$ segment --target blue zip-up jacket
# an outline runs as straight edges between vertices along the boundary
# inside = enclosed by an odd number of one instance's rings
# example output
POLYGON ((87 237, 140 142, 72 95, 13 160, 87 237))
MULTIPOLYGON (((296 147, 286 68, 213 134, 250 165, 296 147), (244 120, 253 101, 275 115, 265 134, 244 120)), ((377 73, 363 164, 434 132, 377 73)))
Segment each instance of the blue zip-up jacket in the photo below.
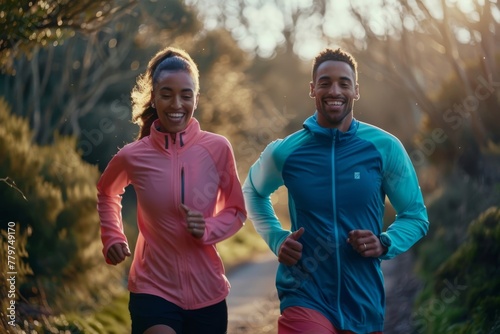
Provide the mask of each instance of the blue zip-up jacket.
POLYGON ((426 234, 429 226, 426 209, 413 165, 401 142, 394 136, 376 127, 353 119, 348 131, 344 133, 336 129, 324 128, 318 125, 315 114, 304 121, 304 128, 284 138, 270 143, 250 169, 243 188, 248 214, 256 229, 277 256, 282 242, 292 233, 283 229, 274 211, 270 198, 271 194, 284 184, 288 190, 289 211, 292 232, 304 226, 305 231, 299 240, 303 245, 302 257, 295 266, 279 265, 276 280, 281 311, 290 306, 301 306, 319 311, 330 320, 336 328, 361 333, 383 331, 385 306, 384 282, 380 264, 382 259, 389 259, 408 250, 411 246, 426 234), (379 258, 366 258, 357 253, 347 241, 348 233, 356 229, 370 230, 376 235, 386 233, 392 241, 387 253, 379 258), (386 231, 382 231, 386 194, 397 213, 395 220, 386 231))

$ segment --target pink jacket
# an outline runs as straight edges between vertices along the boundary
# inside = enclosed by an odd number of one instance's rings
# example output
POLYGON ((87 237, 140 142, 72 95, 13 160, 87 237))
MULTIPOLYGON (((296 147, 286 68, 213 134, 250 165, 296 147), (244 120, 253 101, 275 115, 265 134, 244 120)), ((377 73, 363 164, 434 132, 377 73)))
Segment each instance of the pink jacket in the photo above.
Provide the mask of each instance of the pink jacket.
POLYGON ((236 233, 246 220, 246 211, 231 144, 222 136, 201 130, 198 121, 193 117, 185 131, 177 134, 175 141, 170 135, 156 130, 157 121, 151 126, 151 135, 126 145, 112 158, 98 182, 98 208, 101 224, 101 233, 104 256, 112 244, 126 242, 121 214, 121 199, 127 185, 132 184, 137 196, 137 220, 139 233, 128 280, 128 290, 137 293, 147 293, 162 297, 184 309, 196 309, 212 305, 225 299, 228 295, 230 286, 225 274, 224 267, 217 251, 216 244, 236 233), (205 235, 198 240, 187 232, 185 219, 179 208, 181 202, 192 209, 203 213, 206 223, 205 235))

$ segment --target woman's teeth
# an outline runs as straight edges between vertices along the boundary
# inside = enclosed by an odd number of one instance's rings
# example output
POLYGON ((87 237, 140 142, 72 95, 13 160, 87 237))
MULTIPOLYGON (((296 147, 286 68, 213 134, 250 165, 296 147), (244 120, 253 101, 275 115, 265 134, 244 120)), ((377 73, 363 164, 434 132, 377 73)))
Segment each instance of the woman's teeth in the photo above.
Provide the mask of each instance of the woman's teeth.
POLYGON ((185 115, 182 113, 170 113, 166 115, 170 118, 178 119, 183 117, 185 115))

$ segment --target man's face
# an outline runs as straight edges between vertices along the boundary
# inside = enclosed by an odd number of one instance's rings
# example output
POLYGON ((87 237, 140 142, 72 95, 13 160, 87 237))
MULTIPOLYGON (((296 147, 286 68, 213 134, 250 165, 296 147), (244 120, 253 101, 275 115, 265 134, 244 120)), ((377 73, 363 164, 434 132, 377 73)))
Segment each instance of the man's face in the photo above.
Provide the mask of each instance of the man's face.
POLYGON ((310 96, 315 99, 315 103, 317 111, 317 121, 320 126, 327 128, 336 128, 343 132, 348 130, 353 117, 353 108, 354 100, 359 99, 359 88, 356 82, 354 73, 350 66, 346 62, 329 60, 320 64, 317 70, 314 82, 310 82, 310 96))

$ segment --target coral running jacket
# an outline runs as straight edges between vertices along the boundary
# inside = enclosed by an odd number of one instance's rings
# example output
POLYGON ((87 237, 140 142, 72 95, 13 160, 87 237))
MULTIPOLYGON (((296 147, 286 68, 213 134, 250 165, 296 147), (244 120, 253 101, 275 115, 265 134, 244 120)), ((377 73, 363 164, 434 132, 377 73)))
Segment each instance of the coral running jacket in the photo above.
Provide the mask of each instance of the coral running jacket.
POLYGON ((139 232, 128 280, 129 290, 136 293, 145 293, 159 296, 185 309, 196 309, 212 305, 225 299, 228 294, 230 286, 224 272, 224 268, 216 248, 216 243, 229 237, 239 230, 246 219, 246 212, 231 145, 223 136, 201 130, 198 121, 192 118, 186 130, 177 134, 174 140, 171 135, 157 130, 158 120, 152 125, 150 135, 124 146, 111 160, 98 182, 98 210, 100 218, 104 257, 111 245, 122 242, 127 243, 121 216, 121 197, 128 185, 133 185, 137 199, 137 221, 139 232), (191 209, 203 213, 206 223, 205 234, 200 240, 188 233, 184 216, 179 207, 182 202, 191 209))
POLYGON ((383 330, 385 306, 384 282, 380 264, 382 259, 389 259, 407 250, 427 232, 429 223, 419 184, 410 159, 399 140, 385 131, 354 119, 346 133, 317 125, 316 114, 304 121, 304 128, 285 138, 270 143, 250 170, 243 188, 249 218, 277 256, 282 243, 290 233, 282 228, 271 203, 270 196, 276 189, 283 185, 287 186, 289 211, 292 232, 304 227, 305 231, 299 240, 303 245, 302 257, 295 266, 279 265, 276 281, 282 311, 289 306, 299 306, 317 310, 330 320, 336 328, 363 333, 383 330), (376 236, 382 233, 385 198, 386 194, 397 213, 396 219, 385 232, 393 241, 385 255, 380 258, 366 258, 357 253, 347 241, 350 230, 361 229, 371 230, 376 236))

